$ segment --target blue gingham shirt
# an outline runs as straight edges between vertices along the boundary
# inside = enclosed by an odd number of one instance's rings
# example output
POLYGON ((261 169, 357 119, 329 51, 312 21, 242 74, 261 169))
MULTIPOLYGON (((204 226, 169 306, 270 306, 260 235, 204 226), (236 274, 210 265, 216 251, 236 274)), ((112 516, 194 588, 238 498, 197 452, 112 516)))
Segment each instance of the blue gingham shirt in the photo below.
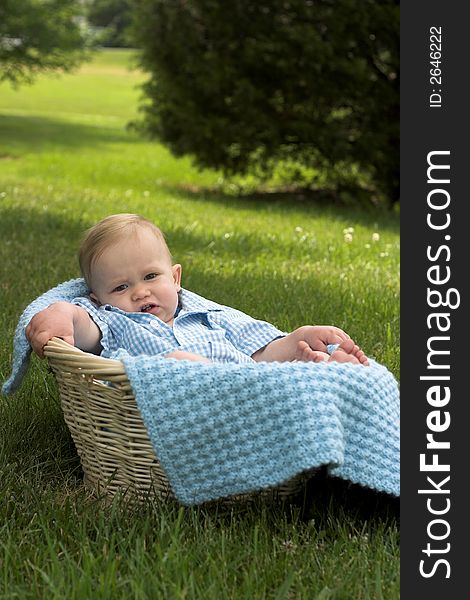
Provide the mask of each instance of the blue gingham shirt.
POLYGON ((238 363, 253 362, 251 355, 272 341, 287 334, 269 323, 255 319, 238 310, 213 302, 187 290, 182 290, 180 306, 176 313, 172 328, 154 315, 140 312, 126 312, 107 304, 99 307, 85 297, 76 298, 72 301, 86 310, 101 331, 102 356, 110 358, 124 350, 132 356, 141 354, 163 356, 175 350, 183 350, 204 356, 215 362, 228 363, 233 362, 238 363))

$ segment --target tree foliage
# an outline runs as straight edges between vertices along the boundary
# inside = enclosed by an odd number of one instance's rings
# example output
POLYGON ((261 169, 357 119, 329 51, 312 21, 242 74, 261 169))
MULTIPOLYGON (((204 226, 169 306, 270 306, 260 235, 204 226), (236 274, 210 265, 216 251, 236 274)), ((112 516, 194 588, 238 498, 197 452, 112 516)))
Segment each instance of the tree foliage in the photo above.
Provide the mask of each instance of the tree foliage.
POLYGON ((132 21, 131 12, 133 0, 90 0, 87 12, 87 19, 91 25, 102 29, 103 35, 100 36, 100 41, 104 46, 117 47, 126 47, 130 46, 127 32, 132 21))
POLYGON ((80 18, 82 7, 76 0, 1 0, 0 7, 0 81, 6 80, 16 84, 32 81, 37 73, 42 71, 57 70, 67 71, 77 66, 83 58, 87 42, 86 34, 80 18))
POLYGON ((145 88, 146 100, 143 106, 143 127, 168 145, 176 155, 191 154, 199 165, 220 168, 229 173, 243 173, 255 169, 267 172, 276 161, 288 158, 307 166, 330 168, 340 165, 355 165, 368 175, 369 181, 392 201, 398 199, 399 89, 398 82, 399 18, 398 0, 348 0, 235 0, 227 4, 216 0, 137 0, 135 37, 142 51, 141 63, 150 76, 145 88))

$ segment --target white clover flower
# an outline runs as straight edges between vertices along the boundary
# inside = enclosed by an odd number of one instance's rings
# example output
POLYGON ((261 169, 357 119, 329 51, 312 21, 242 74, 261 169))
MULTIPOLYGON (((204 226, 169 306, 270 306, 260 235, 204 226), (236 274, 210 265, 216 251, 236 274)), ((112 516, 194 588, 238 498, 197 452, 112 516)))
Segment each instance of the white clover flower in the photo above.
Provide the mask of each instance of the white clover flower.
POLYGON ((353 239, 353 238, 352 234, 348 232, 347 231, 344 235, 344 241, 347 243, 351 243, 353 239))
POLYGON ((372 235, 372 241, 374 242, 378 242, 380 240, 380 236, 379 233, 375 232, 372 235))

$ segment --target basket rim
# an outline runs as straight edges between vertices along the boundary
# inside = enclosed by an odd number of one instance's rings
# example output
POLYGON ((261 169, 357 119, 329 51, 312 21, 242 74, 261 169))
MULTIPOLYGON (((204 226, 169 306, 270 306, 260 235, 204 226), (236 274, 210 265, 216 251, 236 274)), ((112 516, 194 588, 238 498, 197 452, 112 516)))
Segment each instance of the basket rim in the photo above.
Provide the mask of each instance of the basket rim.
POLYGON ((60 338, 55 337, 48 341, 44 348, 44 356, 49 360, 67 367, 68 369, 86 374, 101 376, 127 377, 123 363, 118 360, 106 358, 83 351, 76 347, 71 345, 60 338))

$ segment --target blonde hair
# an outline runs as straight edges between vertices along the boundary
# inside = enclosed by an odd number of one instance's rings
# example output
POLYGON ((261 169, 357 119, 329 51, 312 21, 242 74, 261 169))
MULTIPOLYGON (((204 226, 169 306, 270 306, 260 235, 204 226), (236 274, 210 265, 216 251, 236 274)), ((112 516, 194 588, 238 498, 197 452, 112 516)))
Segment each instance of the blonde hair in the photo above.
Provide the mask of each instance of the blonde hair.
POLYGON ((152 231, 168 253, 168 257, 171 262, 172 258, 163 233, 154 223, 136 214, 122 213, 108 216, 97 223, 85 232, 79 251, 79 263, 82 274, 87 284, 91 288, 91 271, 93 264, 102 254, 107 248, 121 240, 125 237, 129 237, 135 234, 139 228, 145 227, 152 231))

